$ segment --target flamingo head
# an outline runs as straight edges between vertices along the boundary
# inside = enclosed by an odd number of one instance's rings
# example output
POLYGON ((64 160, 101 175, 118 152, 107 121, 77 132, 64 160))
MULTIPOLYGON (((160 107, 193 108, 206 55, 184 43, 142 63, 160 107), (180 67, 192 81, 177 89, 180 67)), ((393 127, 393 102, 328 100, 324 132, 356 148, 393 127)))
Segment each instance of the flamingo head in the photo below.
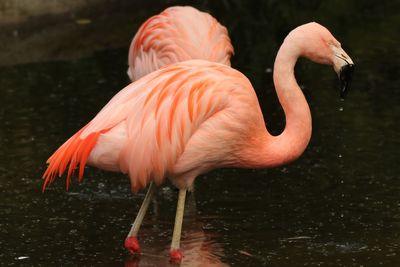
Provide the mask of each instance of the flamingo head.
POLYGON ((287 37, 291 42, 295 42, 297 47, 300 49, 299 54, 317 63, 332 65, 340 80, 340 97, 344 98, 347 94, 349 90, 354 70, 354 64, 352 60, 343 49, 341 45, 329 31, 323 26, 315 22, 311 22, 300 26, 294 29, 287 37))

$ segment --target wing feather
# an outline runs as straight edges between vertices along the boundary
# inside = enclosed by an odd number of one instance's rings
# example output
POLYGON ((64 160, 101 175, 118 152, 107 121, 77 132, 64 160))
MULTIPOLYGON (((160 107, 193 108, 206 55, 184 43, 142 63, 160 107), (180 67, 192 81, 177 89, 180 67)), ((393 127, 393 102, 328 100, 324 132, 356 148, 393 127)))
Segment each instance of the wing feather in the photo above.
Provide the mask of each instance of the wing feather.
MULTIPOLYGON (((189 140, 200 126, 204 122, 215 114, 229 106, 231 92, 220 84, 228 84, 229 79, 236 79, 245 77, 238 72, 224 65, 201 60, 192 60, 165 67, 150 74, 127 86, 111 99, 109 103, 99 112, 95 118, 91 121, 60 148, 60 152, 52 156, 49 161, 53 163, 47 183, 52 181, 56 169, 61 176, 69 163, 68 178, 72 175, 76 166, 80 163, 79 178, 83 176, 83 169, 89 154, 95 148, 101 150, 101 142, 96 143, 98 139, 107 134, 109 130, 117 126, 124 125, 124 137, 118 157, 118 170, 129 174, 133 191, 144 188, 151 179, 160 184, 166 176, 173 175, 175 164, 184 151, 189 140), (76 151, 80 151, 77 155, 76 151)), ((91 159, 90 163, 96 166, 96 159, 91 159)))

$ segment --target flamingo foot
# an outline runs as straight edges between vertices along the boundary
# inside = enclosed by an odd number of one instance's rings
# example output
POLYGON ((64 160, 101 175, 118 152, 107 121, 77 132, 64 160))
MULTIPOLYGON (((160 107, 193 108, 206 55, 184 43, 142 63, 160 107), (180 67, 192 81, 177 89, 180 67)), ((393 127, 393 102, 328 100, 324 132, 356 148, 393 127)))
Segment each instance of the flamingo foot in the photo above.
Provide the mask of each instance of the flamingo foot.
POLYGON ((180 249, 172 249, 174 250, 170 250, 170 261, 173 263, 180 263, 182 261, 183 255, 180 249))
POLYGON ((141 252, 138 240, 136 236, 128 236, 125 240, 124 245, 125 247, 129 252, 133 254, 137 254, 141 252))

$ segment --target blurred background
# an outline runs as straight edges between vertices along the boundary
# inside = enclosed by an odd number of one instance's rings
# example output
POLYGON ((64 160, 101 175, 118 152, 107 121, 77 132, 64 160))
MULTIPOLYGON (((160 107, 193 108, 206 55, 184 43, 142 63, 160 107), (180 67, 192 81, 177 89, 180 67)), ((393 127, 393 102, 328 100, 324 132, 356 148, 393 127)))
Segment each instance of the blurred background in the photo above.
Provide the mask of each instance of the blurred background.
POLYGON ((313 135, 308 148, 302 157, 290 165, 268 170, 245 170, 233 169, 217 170, 197 178, 195 192, 188 198, 183 231, 184 266, 400 266, 400 179, 399 175, 400 67, 400 5, 395 1, 324 1, 320 0, 302 1, 236 1, 232 0, 216 1, 55 0, 0 0, 0 264, 7 266, 164 266, 168 265, 168 250, 175 212, 176 190, 168 183, 160 189, 140 232, 143 254, 140 259, 130 257, 123 247, 123 241, 145 193, 131 194, 127 176, 88 168, 82 185, 74 181, 68 193, 64 190, 65 179, 61 178, 42 194, 41 187, 46 158, 60 145, 95 115, 115 93, 128 84, 127 70, 127 55, 130 42, 139 26, 148 18, 173 5, 191 5, 214 16, 228 29, 235 51, 231 65, 249 77, 257 93, 268 128, 277 135, 284 127, 284 115, 275 95, 271 71, 276 53, 283 39, 290 30, 303 23, 316 21, 328 27, 357 65, 351 90, 345 101, 339 99, 337 78, 332 68, 300 60, 296 67, 296 76, 309 102, 313 117, 313 135))

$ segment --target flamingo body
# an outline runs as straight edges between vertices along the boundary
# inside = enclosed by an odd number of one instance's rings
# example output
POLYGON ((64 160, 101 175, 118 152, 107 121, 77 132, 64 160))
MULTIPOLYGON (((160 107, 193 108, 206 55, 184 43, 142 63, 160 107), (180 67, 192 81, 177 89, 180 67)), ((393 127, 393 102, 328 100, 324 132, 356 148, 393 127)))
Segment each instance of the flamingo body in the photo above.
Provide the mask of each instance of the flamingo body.
POLYGON ((79 177, 82 177, 85 163, 107 170, 118 171, 129 174, 134 192, 145 187, 150 180, 154 180, 159 185, 167 175, 179 188, 185 188, 191 185, 195 176, 218 167, 240 165, 241 161, 239 155, 241 146, 245 146, 255 132, 265 130, 264 122, 255 92, 247 78, 239 72, 225 65, 201 60, 192 60, 168 66, 154 72, 127 86, 111 99, 95 118, 73 136, 48 159, 49 167, 44 175, 46 186, 58 174, 63 173, 69 163, 67 185, 74 170, 80 163, 79 177))
POLYGON ((157 70, 129 85, 115 95, 96 117, 61 146, 48 160, 49 165, 43 176, 45 180, 44 187, 68 168, 67 187, 75 168, 79 165, 79 180, 83 177, 84 167, 86 163, 105 170, 118 171, 129 174, 133 191, 143 188, 153 179, 159 185, 166 176, 180 189, 189 188, 196 176, 215 168, 231 166, 251 168, 262 168, 276 166, 292 161, 301 155, 309 142, 311 134, 311 114, 306 100, 292 73, 298 57, 304 55, 316 62, 334 65, 335 70, 352 64, 351 60, 328 30, 317 23, 309 23, 296 28, 285 39, 276 57, 274 69, 274 81, 278 97, 286 116, 286 127, 280 135, 274 137, 268 133, 255 92, 247 78, 242 74, 226 65, 202 60, 191 60, 170 65, 157 70))
POLYGON ((136 80, 141 77, 158 69, 163 66, 182 61, 193 59, 202 59, 225 64, 230 66, 230 58, 234 51, 226 28, 219 23, 216 19, 209 14, 198 10, 189 6, 175 6, 166 9, 161 13, 150 18, 142 24, 132 41, 129 50, 128 62, 129 67, 127 72, 132 81, 136 80))

